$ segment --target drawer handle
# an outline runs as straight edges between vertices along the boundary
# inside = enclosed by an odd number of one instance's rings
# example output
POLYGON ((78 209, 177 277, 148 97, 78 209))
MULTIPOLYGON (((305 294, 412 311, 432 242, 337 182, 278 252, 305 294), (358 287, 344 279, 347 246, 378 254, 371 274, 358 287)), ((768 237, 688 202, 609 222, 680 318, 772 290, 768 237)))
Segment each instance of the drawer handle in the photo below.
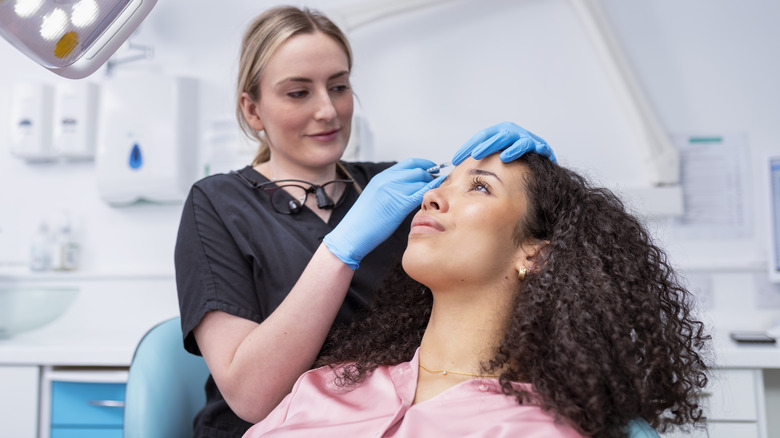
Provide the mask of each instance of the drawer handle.
POLYGON ((87 403, 88 405, 100 407, 119 408, 124 408, 124 402, 115 400, 88 400, 87 403))

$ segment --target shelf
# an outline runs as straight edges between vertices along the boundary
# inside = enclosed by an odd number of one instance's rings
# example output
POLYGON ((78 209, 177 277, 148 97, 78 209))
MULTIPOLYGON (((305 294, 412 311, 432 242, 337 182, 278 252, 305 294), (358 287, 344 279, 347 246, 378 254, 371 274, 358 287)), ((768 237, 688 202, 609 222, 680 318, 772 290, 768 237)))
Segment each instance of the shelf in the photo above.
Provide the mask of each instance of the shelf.
POLYGON ((92 281, 121 280, 125 281, 164 280, 173 280, 175 276, 173 271, 109 271, 105 272, 85 271, 51 271, 37 272, 24 268, 0 268, 0 283, 33 282, 69 282, 92 281))

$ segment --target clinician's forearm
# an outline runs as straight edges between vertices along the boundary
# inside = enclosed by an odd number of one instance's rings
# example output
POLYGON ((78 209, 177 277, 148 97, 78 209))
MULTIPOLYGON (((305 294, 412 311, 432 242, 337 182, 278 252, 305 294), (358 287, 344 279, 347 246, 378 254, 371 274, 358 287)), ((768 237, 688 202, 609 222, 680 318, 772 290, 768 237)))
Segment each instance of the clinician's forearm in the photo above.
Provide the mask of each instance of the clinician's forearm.
POLYGON ((230 407, 238 416, 249 422, 260 421, 289 393, 298 377, 310 368, 321 348, 345 296, 354 273, 350 268, 329 252, 325 246, 321 244, 299 280, 282 303, 262 324, 246 327, 247 320, 223 314, 237 323, 234 331, 229 324, 212 325, 213 333, 205 333, 204 327, 199 327, 196 336, 202 351, 201 338, 207 344, 204 356, 220 391, 230 407))

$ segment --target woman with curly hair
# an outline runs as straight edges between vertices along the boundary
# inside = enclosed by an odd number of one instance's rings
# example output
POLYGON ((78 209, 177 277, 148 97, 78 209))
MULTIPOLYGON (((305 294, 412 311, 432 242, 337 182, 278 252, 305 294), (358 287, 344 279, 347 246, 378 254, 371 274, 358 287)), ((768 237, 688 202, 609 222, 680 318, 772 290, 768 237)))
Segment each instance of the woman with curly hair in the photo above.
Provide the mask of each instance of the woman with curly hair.
POLYGON ((254 426, 245 436, 393 436, 568 437, 572 436, 625 437, 631 422, 642 419, 660 431, 704 421, 695 395, 707 383, 704 351, 709 345, 703 324, 694 318, 690 293, 681 285, 663 252, 611 191, 590 186, 581 176, 535 154, 528 154, 513 162, 503 164, 497 155, 461 163, 440 185, 424 194, 422 208, 414 218, 402 263, 405 273, 398 271, 378 297, 367 317, 335 333, 319 363, 324 366, 301 376, 290 395, 263 421, 254 426))

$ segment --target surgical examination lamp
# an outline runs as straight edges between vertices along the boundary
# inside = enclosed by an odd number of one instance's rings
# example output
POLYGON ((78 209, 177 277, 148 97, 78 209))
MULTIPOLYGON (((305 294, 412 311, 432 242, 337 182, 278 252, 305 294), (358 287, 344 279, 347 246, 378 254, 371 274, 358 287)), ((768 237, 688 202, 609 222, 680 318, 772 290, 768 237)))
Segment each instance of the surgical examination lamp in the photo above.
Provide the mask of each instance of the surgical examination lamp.
POLYGON ((93 73, 110 58, 132 33, 155 5, 158 0, 0 0, 0 34, 20 51, 47 69, 63 77, 74 79, 81 79, 93 73))

